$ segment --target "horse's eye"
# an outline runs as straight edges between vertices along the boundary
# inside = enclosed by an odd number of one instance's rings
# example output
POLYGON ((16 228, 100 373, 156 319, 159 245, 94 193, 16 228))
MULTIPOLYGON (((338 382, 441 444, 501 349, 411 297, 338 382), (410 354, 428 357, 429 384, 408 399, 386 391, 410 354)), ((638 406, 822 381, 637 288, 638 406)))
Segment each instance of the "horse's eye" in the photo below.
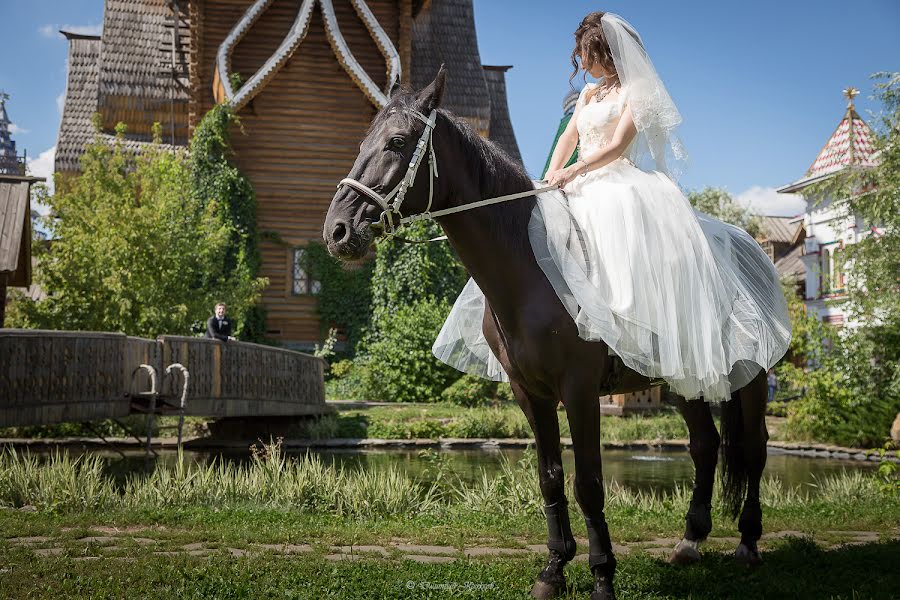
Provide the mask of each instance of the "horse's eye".
POLYGON ((390 148, 393 150, 402 150, 406 144, 406 140, 403 138, 398 136, 391 138, 390 143, 390 148))

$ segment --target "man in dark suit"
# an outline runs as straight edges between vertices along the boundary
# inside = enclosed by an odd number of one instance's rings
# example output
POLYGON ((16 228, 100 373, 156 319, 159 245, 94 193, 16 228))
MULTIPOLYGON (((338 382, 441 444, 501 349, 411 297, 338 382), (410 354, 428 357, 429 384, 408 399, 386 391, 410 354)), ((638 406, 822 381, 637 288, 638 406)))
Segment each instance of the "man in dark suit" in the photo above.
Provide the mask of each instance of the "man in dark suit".
POLYGON ((215 315, 209 318, 207 325, 206 337, 218 339, 223 341, 236 340, 232 335, 233 321, 226 316, 226 306, 223 302, 215 305, 215 315))

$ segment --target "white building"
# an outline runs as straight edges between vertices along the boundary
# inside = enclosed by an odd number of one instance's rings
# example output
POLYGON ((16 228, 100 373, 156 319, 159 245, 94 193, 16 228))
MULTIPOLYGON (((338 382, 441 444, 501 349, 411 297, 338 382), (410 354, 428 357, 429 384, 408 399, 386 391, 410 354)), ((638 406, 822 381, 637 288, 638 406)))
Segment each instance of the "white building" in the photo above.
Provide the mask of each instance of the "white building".
MULTIPOLYGON (((826 197, 817 201, 810 197, 803 221, 805 239, 801 259, 806 270, 805 301, 809 313, 818 315, 823 321, 838 326, 855 326, 845 311, 846 289, 846 277, 842 255, 844 247, 872 234, 859 217, 849 214, 845 198, 826 197)), ((860 92, 852 87, 843 92, 848 101, 846 113, 804 176, 799 180, 779 188, 778 193, 801 193, 812 185, 828 180, 847 168, 866 168, 874 166, 876 152, 873 132, 854 109, 853 98, 860 92)))

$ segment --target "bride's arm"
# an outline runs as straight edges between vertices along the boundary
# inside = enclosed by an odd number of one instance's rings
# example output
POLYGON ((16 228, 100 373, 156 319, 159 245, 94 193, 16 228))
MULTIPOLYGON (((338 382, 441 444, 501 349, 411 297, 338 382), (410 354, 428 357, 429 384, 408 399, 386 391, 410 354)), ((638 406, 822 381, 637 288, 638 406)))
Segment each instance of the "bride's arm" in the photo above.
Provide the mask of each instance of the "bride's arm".
MULTIPOLYGON (((552 155, 546 175, 549 179, 550 175, 562 168, 572 155, 578 142, 578 133, 576 123, 577 111, 575 111, 570 119, 564 131, 559 137, 552 155)), ((577 110, 580 110, 579 106, 577 110)))
POLYGON ((564 186, 573 180, 576 176, 606 165, 620 157, 637 134, 630 107, 627 105, 617 125, 610 143, 594 151, 581 156, 577 162, 559 172, 556 177, 558 184, 564 186))

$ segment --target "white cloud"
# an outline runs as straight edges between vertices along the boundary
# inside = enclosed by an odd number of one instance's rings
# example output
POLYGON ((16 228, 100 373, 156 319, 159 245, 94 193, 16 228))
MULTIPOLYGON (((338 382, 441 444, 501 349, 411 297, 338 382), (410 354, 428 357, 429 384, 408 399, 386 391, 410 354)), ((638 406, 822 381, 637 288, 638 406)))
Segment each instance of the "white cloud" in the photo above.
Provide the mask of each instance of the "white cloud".
MULTIPOLYGON (((46 178, 46 184, 51 194, 54 192, 53 181, 53 173, 54 173, 56 145, 40 153, 37 158, 29 159, 27 163, 27 171, 29 175, 37 177, 42 177, 46 178)), ((37 205, 32 208, 42 214, 46 213, 48 209, 42 205, 37 205)))
POLYGON ((64 91, 56 97, 56 102, 57 108, 60 115, 62 115, 65 104, 66 92, 64 91))
POLYGON ((9 132, 13 135, 17 135, 26 134, 30 132, 30 130, 20 127, 14 123, 10 123, 8 129, 9 127, 9 132))
POLYGON ((779 194, 774 188, 768 187, 754 186, 735 196, 736 201, 743 206, 747 207, 755 214, 771 216, 795 216, 805 211, 807 202, 800 196, 793 194, 779 194))
POLYGON ((100 35, 102 31, 102 24, 76 25, 66 24, 60 25, 53 23, 42 25, 37 31, 45 37, 50 38, 63 37, 58 32, 61 30, 76 34, 85 35, 100 35))

